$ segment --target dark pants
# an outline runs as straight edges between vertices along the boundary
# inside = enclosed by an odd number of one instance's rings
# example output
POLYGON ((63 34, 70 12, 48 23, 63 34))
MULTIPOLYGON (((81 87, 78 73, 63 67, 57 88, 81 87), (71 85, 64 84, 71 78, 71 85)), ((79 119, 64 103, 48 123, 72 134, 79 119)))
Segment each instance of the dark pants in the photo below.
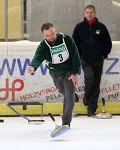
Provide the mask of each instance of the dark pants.
POLYGON ((68 125, 71 121, 72 117, 72 111, 74 106, 75 98, 75 89, 73 84, 71 80, 68 80, 68 79, 71 75, 71 73, 69 72, 65 73, 67 74, 61 75, 58 73, 56 73, 50 70, 49 72, 52 78, 55 85, 60 93, 63 94, 64 98, 63 107, 63 111, 62 122, 66 124, 67 123, 68 125))
POLYGON ((83 101, 84 105, 87 105, 88 107, 88 111, 91 111, 93 113, 95 112, 98 106, 97 103, 98 103, 98 99, 100 91, 100 87, 101 77, 103 65, 103 60, 95 61, 91 61, 81 60, 81 63, 84 74, 85 82, 85 93, 83 101))

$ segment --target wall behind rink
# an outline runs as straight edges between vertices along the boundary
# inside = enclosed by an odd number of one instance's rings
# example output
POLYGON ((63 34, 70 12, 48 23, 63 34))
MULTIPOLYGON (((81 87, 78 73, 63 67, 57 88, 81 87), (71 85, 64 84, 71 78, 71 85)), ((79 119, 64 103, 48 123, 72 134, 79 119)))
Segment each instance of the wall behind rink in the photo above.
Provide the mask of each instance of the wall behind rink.
MULTIPOLYGON (((63 98, 54 85, 50 76, 49 77, 49 72, 46 66, 45 62, 42 63, 35 73, 35 74, 30 75, 32 74, 27 73, 26 68, 29 65, 32 58, 38 45, 39 45, 39 42, 21 41, 17 42, 0 42, 0 103, 5 103, 19 101, 23 102, 32 101, 38 101, 46 103, 58 103, 63 101, 63 98)), ((99 99, 103 97, 108 101, 113 102, 120 102, 120 42, 116 41, 114 41, 112 51, 108 58, 105 60, 104 65, 101 86, 101 91, 99 99)), ((84 94, 84 77, 83 72, 80 68, 78 75, 79 81, 79 83, 76 89, 76 92, 79 96, 79 102, 83 102, 82 101, 84 94)))
MULTIPOLYGON (((62 114, 62 104, 63 98, 54 85, 47 68, 45 62, 42 63, 35 73, 31 75, 32 74, 27 73, 26 68, 30 63, 31 59, 32 59, 36 49, 40 42, 20 41, 18 42, 0 42, 0 115, 16 115, 13 111, 8 108, 6 104, 9 102, 16 102, 18 101, 22 102, 37 101, 44 103, 44 114, 48 114, 50 112, 54 114, 62 114)), ((105 110, 110 113, 115 114, 119 114, 120 112, 120 55, 120 42, 114 40, 112 51, 108 58, 105 60, 104 65, 101 86, 101 91, 99 99, 99 106, 96 112, 100 112, 102 108, 101 99, 104 97, 107 101, 105 110)), ((74 112, 78 114, 86 114, 87 112, 86 108, 82 102, 84 94, 84 75, 82 70, 80 69, 78 74, 79 82, 75 92, 79 95, 79 102, 76 102, 74 109, 74 112)), ((21 108, 23 107, 16 106, 17 110, 23 114, 28 115, 36 115, 40 114, 40 108, 37 106, 29 106, 26 111, 21 108)))

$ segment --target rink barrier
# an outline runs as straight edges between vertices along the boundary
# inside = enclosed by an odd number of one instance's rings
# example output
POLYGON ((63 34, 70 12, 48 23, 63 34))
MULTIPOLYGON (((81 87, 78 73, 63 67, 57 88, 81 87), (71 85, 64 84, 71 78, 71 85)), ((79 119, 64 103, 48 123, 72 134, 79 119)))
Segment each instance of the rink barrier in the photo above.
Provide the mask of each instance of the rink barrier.
MULTIPOLYGON (((52 113, 54 115, 60 115, 63 111, 63 104, 61 103, 44 103, 43 108, 44 108, 43 111, 43 115, 48 115, 48 113, 52 113)), ((38 105, 30 105, 25 108, 27 109, 24 109, 22 105, 20 106, 16 106, 18 105, 14 106, 16 110, 20 113, 24 115, 39 116, 41 115, 40 106, 38 105)), ((120 114, 120 102, 106 102, 105 109, 108 113, 113 114, 120 114)), ((7 105, 8 104, 0 104, 0 116, 17 116, 17 114, 10 109, 7 105)), ((87 107, 84 106, 82 102, 77 102, 79 103, 75 103, 75 107, 74 108, 73 113, 75 113, 79 115, 83 115, 87 114, 87 107)), ((100 113, 102 109, 102 104, 100 101, 98 104, 98 108, 96 112, 96 113, 100 113)))
MULTIPOLYGON (((26 68, 29 64, 39 43, 40 42, 34 42, 23 40, 24 41, 8 42, 0 42, 0 75, 1 79, 0 90, 0 115, 16 115, 5 103, 11 102, 15 102, 19 101, 23 102, 30 101, 41 101, 44 105, 44 109, 43 114, 46 115, 50 112, 55 115, 61 114, 63 109, 62 104, 63 99, 55 87, 52 79, 49 74, 45 63, 41 64, 41 65, 34 75, 27 74, 26 68)), ((120 41, 112 41, 113 44, 111 53, 105 61, 101 83, 101 87, 100 100, 103 96, 106 100, 106 104, 105 108, 108 113, 115 114, 120 114, 120 57, 120 41)), ((84 94, 84 79, 83 72, 81 69, 78 74, 79 78, 79 83, 76 90, 79 97, 80 102, 76 103, 74 110, 74 114, 87 114, 87 109, 82 103, 83 98, 84 94)), ((22 114, 29 115, 40 115, 40 107, 36 105, 34 106, 30 105, 28 106, 22 105, 24 106, 15 106, 19 112, 19 109, 22 114)), ((102 104, 100 102, 98 107, 97 112, 101 112, 102 108, 102 104)))

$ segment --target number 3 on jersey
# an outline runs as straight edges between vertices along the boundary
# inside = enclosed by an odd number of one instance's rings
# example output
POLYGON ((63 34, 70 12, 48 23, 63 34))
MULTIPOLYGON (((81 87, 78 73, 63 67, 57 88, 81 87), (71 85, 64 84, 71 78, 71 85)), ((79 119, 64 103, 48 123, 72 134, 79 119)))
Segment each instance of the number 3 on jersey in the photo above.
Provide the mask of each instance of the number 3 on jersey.
POLYGON ((63 43, 57 46, 52 47, 51 51, 52 61, 53 64, 57 64, 61 63, 65 61, 69 58, 69 53, 67 48, 65 44, 63 43))
POLYGON ((62 54, 57 55, 60 57, 60 62, 64 61, 63 60, 62 54))

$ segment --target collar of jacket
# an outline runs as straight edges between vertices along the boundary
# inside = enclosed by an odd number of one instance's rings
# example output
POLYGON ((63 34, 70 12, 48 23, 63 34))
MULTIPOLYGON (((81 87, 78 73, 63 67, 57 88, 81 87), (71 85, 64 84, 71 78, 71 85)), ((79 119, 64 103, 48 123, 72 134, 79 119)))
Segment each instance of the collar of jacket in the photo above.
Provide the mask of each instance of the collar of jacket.
POLYGON ((84 20, 84 22, 90 25, 92 25, 96 23, 97 21, 98 23, 98 19, 95 17, 96 18, 92 21, 88 21, 85 17, 84 20))

